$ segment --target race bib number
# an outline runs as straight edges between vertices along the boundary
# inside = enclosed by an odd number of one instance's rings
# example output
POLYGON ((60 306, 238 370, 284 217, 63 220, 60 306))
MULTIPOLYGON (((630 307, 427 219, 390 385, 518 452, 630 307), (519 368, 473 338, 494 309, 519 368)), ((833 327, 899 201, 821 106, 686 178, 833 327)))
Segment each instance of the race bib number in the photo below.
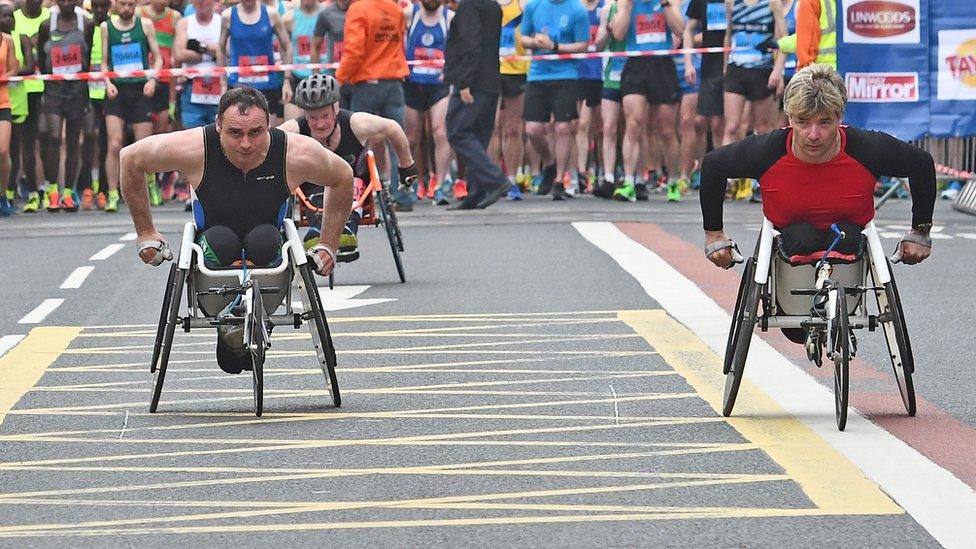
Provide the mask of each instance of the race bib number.
POLYGON ((50 56, 52 68, 52 74, 65 74, 81 72, 82 66, 82 60, 80 44, 73 44, 68 46, 53 46, 50 52, 50 56))
POLYGON ((192 80, 190 102, 199 105, 218 105, 221 97, 221 85, 219 77, 197 77, 192 80))
MULTIPOLYGON (((97 80, 89 80, 88 83, 89 90, 96 92, 106 90, 106 85, 104 80, 99 79, 97 80)), ((100 64, 92 64, 90 67, 90 71, 94 72, 98 72, 102 70, 100 64)))
POLYGON ((333 43, 332 49, 333 53, 332 62, 341 62, 342 56, 344 49, 344 41, 338 41, 333 43))
POLYGON ((599 29, 599 25, 591 25, 590 28, 588 51, 596 51, 595 45, 599 29))
POLYGON ((414 59, 421 62, 413 67, 413 72, 418 75, 441 76, 443 69, 444 52, 440 49, 419 47, 414 49, 414 59))
POLYGON ((312 42, 310 36, 298 36, 296 42, 295 63, 306 63, 311 60, 312 42))
MULTIPOLYGON (((240 67, 245 67, 268 64, 268 57, 263 55, 259 56, 240 56, 238 59, 238 63, 240 67)), ((265 73, 263 74, 259 74, 247 75, 239 74, 238 79, 239 83, 255 84, 262 83, 266 83, 270 82, 269 74, 265 73)))
POLYGON ((499 48, 499 55, 502 57, 516 55, 517 51, 516 49, 515 28, 506 26, 502 28, 500 37, 499 48))
POLYGON ((764 54, 755 47, 767 39, 768 35, 757 33, 740 32, 733 35, 732 46, 736 48, 748 48, 741 51, 736 51, 732 53, 731 60, 739 64, 756 63, 763 61, 764 54))
POLYGON ((706 3, 706 29, 709 31, 725 31, 728 27, 726 15, 726 8, 724 3, 706 3))
POLYGON ((636 17, 636 43, 641 45, 666 43, 668 34, 667 34, 664 12, 658 12, 653 14, 638 14, 636 17))
POLYGON ((110 52, 112 63, 112 67, 114 71, 122 71, 141 70, 145 69, 143 61, 143 55, 141 43, 135 42, 124 44, 116 44, 111 46, 110 52))

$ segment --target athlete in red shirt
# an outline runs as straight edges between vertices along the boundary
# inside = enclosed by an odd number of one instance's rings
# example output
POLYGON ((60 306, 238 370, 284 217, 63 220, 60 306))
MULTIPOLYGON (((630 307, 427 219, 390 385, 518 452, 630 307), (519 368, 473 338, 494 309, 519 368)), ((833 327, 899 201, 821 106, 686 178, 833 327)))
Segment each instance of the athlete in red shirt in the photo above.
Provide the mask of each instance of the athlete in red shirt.
POLYGON ((843 81, 836 71, 827 65, 814 64, 798 72, 787 86, 784 103, 790 126, 762 135, 755 135, 713 151, 706 156, 702 167, 700 197, 708 258, 717 266, 728 268, 732 262, 732 250, 719 244, 730 240, 723 230, 722 213, 727 178, 757 178, 763 191, 763 213, 777 229, 807 242, 822 240, 824 249, 833 238, 828 229, 832 222, 856 228, 851 237, 874 218, 873 193, 877 179, 882 176, 908 177, 913 201, 912 229, 902 238, 900 253, 904 264, 915 264, 927 258, 931 251, 930 231, 935 199, 935 175, 933 159, 928 153, 886 134, 841 125, 847 94, 843 81))

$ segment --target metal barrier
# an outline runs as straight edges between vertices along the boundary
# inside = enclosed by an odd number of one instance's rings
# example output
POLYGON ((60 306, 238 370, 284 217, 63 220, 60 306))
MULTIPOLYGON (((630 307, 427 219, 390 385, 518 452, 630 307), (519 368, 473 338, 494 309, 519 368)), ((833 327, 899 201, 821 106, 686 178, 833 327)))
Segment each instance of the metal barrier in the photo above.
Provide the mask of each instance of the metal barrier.
POLYGON ((965 185, 953 204, 953 208, 968 214, 976 215, 976 180, 970 180, 965 185))

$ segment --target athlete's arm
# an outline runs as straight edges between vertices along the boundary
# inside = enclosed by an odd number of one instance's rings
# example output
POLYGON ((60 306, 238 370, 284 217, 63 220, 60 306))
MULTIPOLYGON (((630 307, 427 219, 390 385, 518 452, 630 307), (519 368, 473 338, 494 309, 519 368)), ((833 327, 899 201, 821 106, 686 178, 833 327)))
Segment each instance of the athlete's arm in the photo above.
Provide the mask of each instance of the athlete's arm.
POLYGON ((7 55, 5 61, 5 67, 4 76, 12 76, 17 74, 19 70, 19 63, 16 57, 13 39, 11 35, 4 33, 2 38, 7 45, 7 55))
MULTIPOLYGON (((128 206, 137 234, 137 242, 154 241, 165 242, 163 236, 155 229, 152 218, 147 187, 145 183, 145 174, 169 171, 178 171, 186 177, 191 186, 196 187, 202 175, 204 160, 204 141, 202 127, 147 137, 123 148, 120 152, 120 184, 122 195, 128 206)), ((157 250, 147 249, 139 253, 144 262, 149 263, 155 256, 157 250)))
MULTIPOLYGON (((324 15, 324 10, 321 10, 317 18, 312 37, 311 63, 321 63, 321 48, 325 38, 330 28, 328 21, 324 15)), ((318 72, 316 70, 312 72, 318 72)))
MULTIPOLYGON (((272 23, 279 41, 279 46, 281 53, 281 58, 283 63, 288 64, 292 63, 292 58, 291 43, 289 35, 277 13, 269 12, 270 19, 272 23)), ((291 86, 290 71, 283 71, 282 96, 281 100, 283 104, 291 103, 293 92, 291 86)))
MULTIPOLYGON (((665 9, 665 17, 668 25, 673 33, 680 36, 684 33, 685 21, 680 8, 681 2, 671 1, 665 9)), ((775 0, 770 3, 776 3, 775 0)))
POLYGON ((35 74, 36 70, 36 59, 33 50, 33 45, 30 37, 25 34, 20 34, 19 38, 21 41, 21 50, 23 54, 24 63, 17 74, 21 75, 35 74))
POLYGON ((141 22, 153 60, 153 70, 157 71, 157 75, 147 80, 144 86, 143 95, 147 97, 153 97, 159 77, 158 73, 163 67, 163 60, 156 38, 155 28, 150 18, 146 17, 141 17, 141 22))
POLYGON ((187 49, 186 45, 187 39, 187 18, 182 18, 177 23, 174 37, 173 52, 173 59, 182 63, 198 63, 202 61, 203 55, 195 51, 187 49))
MULTIPOLYGON (((698 19, 689 12, 698 7, 693 0, 688 9, 688 16, 682 37, 682 48, 689 48, 694 47, 694 37, 699 25, 698 19)), ((697 72, 694 66, 692 53, 684 53, 685 80, 690 84, 694 85, 697 79, 697 72)), ((696 10, 695 15, 700 15, 696 10)))
POLYGON ((357 112, 350 117, 350 125, 357 139, 367 144, 367 146, 375 150, 388 143, 393 147, 398 159, 398 167, 405 168, 412 166, 415 162, 411 154, 409 142, 402 128, 393 120, 363 112, 357 112))
POLYGON ((318 252, 319 261, 322 266, 318 273, 324 276, 329 274, 334 267, 332 256, 338 248, 339 238, 349 214, 353 198, 352 170, 348 163, 324 147, 312 138, 296 134, 288 134, 287 139, 287 148, 286 173, 289 189, 293 191, 305 182, 310 182, 324 187, 322 223, 319 242, 331 249, 332 255, 324 250, 318 252))
MULTIPOLYGON (((102 70, 106 71, 110 70, 110 64, 111 60, 110 55, 110 48, 108 28, 107 29, 108 21, 100 23, 100 31, 102 35, 102 54, 103 65, 102 70)), ((118 93, 117 89, 112 82, 110 78, 106 76, 104 80, 106 88, 106 94, 108 99, 114 99, 118 93)))
POLYGON ((622 41, 626 39, 630 28, 630 24, 633 5, 633 0, 618 0, 617 6, 618 6, 617 12, 615 17, 611 23, 613 37, 617 40, 622 41))
MULTIPOLYGON (((786 55, 780 51, 776 50, 773 52, 774 58, 774 67, 768 81, 768 89, 778 90, 783 83, 783 76, 785 68, 786 55)), ((782 3, 777 1, 773 1, 769 3, 774 20, 774 40, 778 40, 782 37, 786 35, 786 25, 784 16, 782 3)))
MULTIPOLYGON (((217 66, 226 67, 229 59, 227 45, 229 38, 229 29, 232 8, 223 10, 221 14, 221 29, 218 48, 217 49, 217 66)), ((227 73, 221 74, 222 89, 226 89, 228 85, 227 73)))
POLYGON ((609 13, 611 8, 611 4, 609 1, 600 11, 599 26, 594 44, 596 51, 603 51, 609 42, 610 36, 609 27, 609 13))

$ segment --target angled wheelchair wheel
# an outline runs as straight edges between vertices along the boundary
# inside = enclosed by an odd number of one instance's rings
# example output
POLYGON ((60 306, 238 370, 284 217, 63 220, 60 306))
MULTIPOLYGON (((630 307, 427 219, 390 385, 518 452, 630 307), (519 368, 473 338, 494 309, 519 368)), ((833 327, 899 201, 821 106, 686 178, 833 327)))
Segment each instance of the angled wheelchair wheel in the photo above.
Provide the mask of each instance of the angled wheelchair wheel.
POLYGON ((837 426, 840 431, 845 430, 847 421, 849 402, 849 364, 850 358, 851 336, 845 292, 841 289, 838 293, 836 304, 837 310, 831 326, 833 337, 832 359, 834 364, 834 379, 835 413, 837 426))
POLYGON ((406 282, 405 274, 400 254, 403 249, 402 238, 395 212, 390 205, 387 192, 384 189, 376 194, 380 208, 383 225, 386 231, 399 278, 402 284, 406 282))
POLYGON ((171 266, 168 276, 158 322, 153 352, 150 364, 150 373, 155 373, 160 353, 160 349, 163 337, 169 310, 171 306, 170 302, 173 294, 173 285, 177 272, 177 266, 174 261, 171 266))
POLYGON ((753 332, 757 322, 760 296, 763 286, 755 283, 752 277, 748 277, 748 285, 743 294, 741 304, 741 320, 737 325, 730 369, 726 376, 726 380, 723 399, 723 414, 726 418, 731 415, 742 379, 753 332))
MULTIPOLYGON (((898 388, 908 415, 916 416, 916 398, 912 376, 914 372, 914 362, 912 349, 906 326, 905 320, 891 264, 887 263, 891 277, 891 281, 884 285, 884 289, 875 291, 881 323, 898 388)), ((874 272, 872 271, 874 285, 878 286, 874 272)))
POLYGON ((301 280, 301 293, 304 309, 310 316, 308 323, 319 364, 327 381, 334 406, 339 408, 341 404, 341 395, 335 370, 336 362, 336 355, 322 302, 315 283, 314 273, 309 262, 300 268, 301 280))
POLYGON ((750 284, 754 284, 754 277, 756 262, 755 257, 750 257, 745 262, 744 269, 738 290, 735 305, 733 310, 731 326, 729 332, 723 366, 723 374, 727 375, 731 371, 732 360, 742 319, 743 308, 742 305, 744 295, 750 284))
POLYGON ((253 399, 255 414, 259 418, 263 412, 263 366, 265 362, 267 346, 267 316, 258 282, 254 280, 252 290, 251 313, 248 318, 250 339, 249 344, 252 362, 253 399))
POLYGON ((156 413, 164 381, 176 325, 178 321, 178 314, 184 286, 187 278, 187 271, 177 268, 171 276, 172 280, 169 297, 165 324, 159 346, 159 355, 154 374, 152 386, 152 395, 149 409, 151 413, 156 413))

